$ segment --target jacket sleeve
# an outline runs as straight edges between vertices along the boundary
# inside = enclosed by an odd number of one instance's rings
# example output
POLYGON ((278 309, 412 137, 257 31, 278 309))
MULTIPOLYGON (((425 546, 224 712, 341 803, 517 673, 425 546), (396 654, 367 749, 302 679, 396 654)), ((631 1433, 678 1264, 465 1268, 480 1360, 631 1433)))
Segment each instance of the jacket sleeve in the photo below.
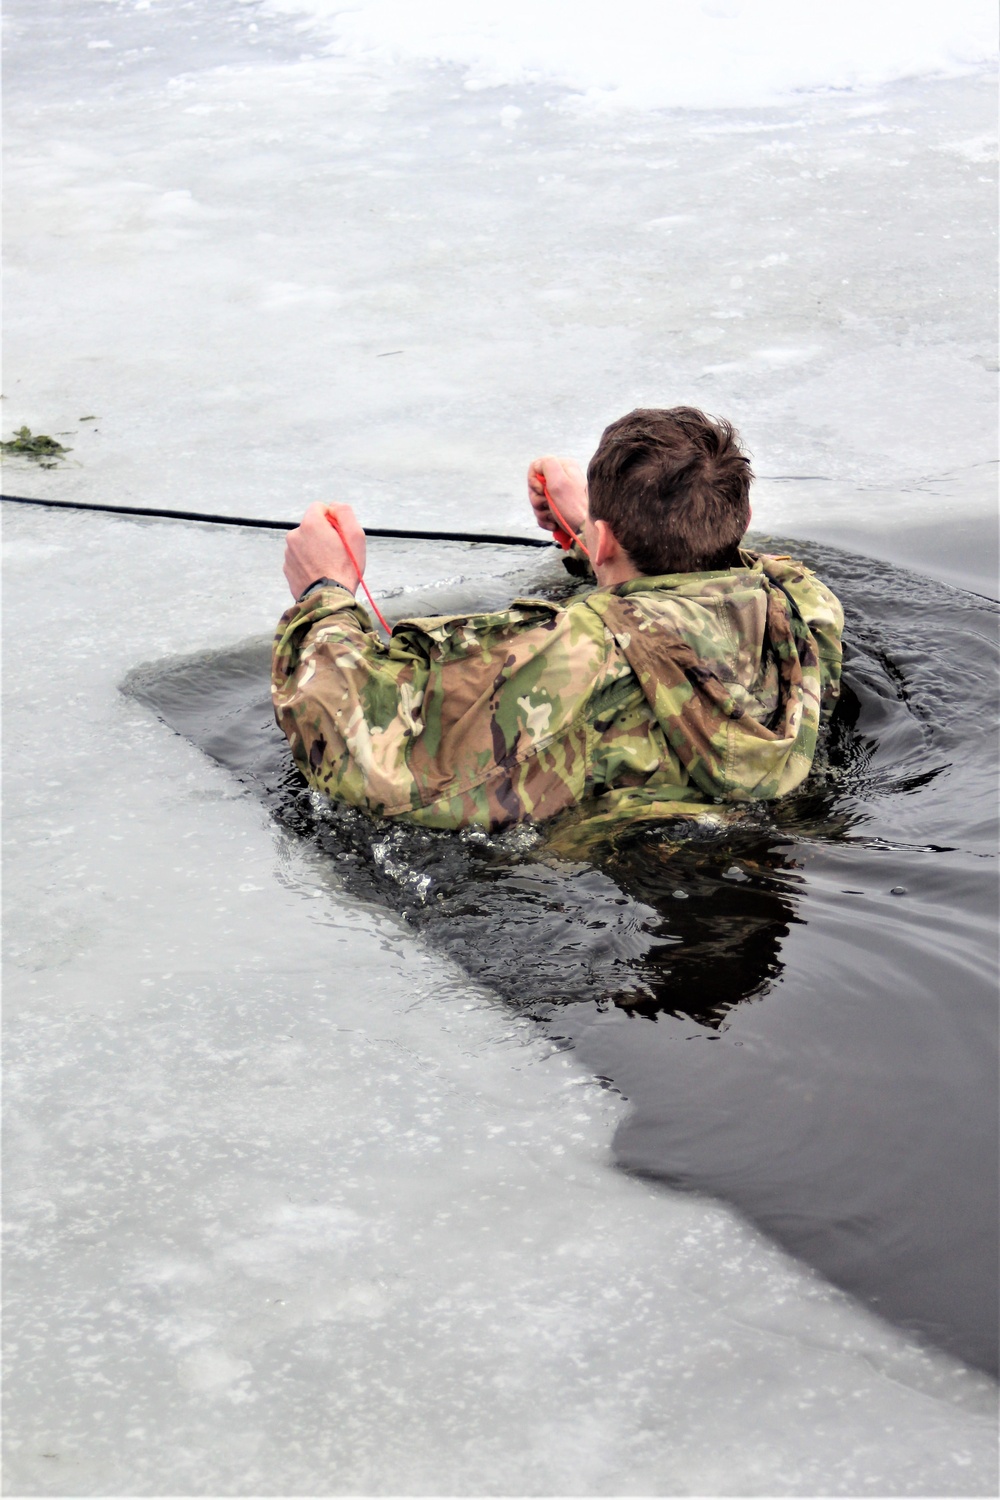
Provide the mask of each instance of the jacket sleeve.
POLYGON ((554 815, 583 795, 588 772, 591 732, 586 710, 609 671, 609 639, 602 622, 587 609, 563 609, 541 600, 517 600, 503 612, 410 620, 397 623, 387 645, 374 634, 367 616, 345 589, 335 586, 318 589, 288 611, 279 624, 273 651, 272 692, 277 721, 289 740, 294 759, 311 785, 331 798, 383 816, 404 815, 433 827, 456 827, 474 823, 491 828, 554 815))
POLYGON ((828 719, 840 695, 843 652, 842 640, 844 620, 843 608, 837 596, 815 575, 808 571, 808 586, 800 595, 802 616, 814 639, 819 659, 821 698, 820 705, 822 719, 828 719))
POLYGON ((367 614, 346 589, 333 586, 317 589, 287 611, 279 623, 273 647, 271 687, 276 719, 288 739, 294 760, 309 783, 333 799, 383 815, 408 809, 414 801, 414 780, 406 761, 407 740, 416 730, 414 715, 422 700, 428 672, 427 657, 421 655, 418 638, 385 645, 375 633, 367 614))
POLYGON ((829 717, 840 694, 843 650, 842 643, 844 616, 842 605, 836 595, 805 565, 789 558, 761 555, 760 562, 766 575, 781 587, 794 604, 796 613, 810 634, 818 662, 820 682, 820 711, 823 718, 829 717))

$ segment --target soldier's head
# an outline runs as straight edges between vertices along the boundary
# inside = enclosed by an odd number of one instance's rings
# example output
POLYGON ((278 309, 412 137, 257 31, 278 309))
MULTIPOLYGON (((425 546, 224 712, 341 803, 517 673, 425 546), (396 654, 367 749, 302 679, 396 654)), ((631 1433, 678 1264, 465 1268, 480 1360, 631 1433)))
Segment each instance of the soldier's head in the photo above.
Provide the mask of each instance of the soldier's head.
POLYGON ((669 409, 637 409, 607 426, 588 468, 589 508, 591 520, 604 520, 637 570, 647 576, 728 568, 738 563, 738 546, 750 520, 749 490, 754 475, 733 426, 689 406, 669 409))

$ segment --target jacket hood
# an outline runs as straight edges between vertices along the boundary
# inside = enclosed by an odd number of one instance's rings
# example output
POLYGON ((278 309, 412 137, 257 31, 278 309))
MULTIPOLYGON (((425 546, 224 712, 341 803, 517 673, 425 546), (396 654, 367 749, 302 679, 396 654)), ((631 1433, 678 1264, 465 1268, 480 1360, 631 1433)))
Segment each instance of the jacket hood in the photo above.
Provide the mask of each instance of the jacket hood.
POLYGON ((789 559, 742 552, 742 567, 715 572, 637 578, 612 590, 598 590, 586 601, 602 618, 631 667, 668 742, 702 794, 719 802, 781 797, 803 781, 812 763, 822 711, 831 706, 839 688, 842 611, 834 595, 804 566, 789 559))

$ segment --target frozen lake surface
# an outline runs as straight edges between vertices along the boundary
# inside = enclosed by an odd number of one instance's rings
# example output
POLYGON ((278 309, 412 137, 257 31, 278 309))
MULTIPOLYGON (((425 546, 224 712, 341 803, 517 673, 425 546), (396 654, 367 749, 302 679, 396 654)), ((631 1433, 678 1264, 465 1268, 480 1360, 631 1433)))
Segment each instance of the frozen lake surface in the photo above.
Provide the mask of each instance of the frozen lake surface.
POLYGON ((7 1487, 12 1494, 540 1493, 989 1493, 995 1482, 995 1385, 881 1323, 786 1258, 723 1207, 642 1184, 610 1169, 610 1138, 623 1106, 574 1061, 377 906, 345 897, 331 863, 276 826, 231 777, 117 690, 132 664, 265 630, 273 602, 274 539, 257 535, 34 513, 7 519, 7 940, 7 1487), (74 625, 37 660, 39 607, 59 575, 59 609, 74 625))
POLYGON ((70 433, 73 466, 38 478, 34 491, 194 508, 285 515, 323 494, 352 498, 369 523, 524 526, 523 469, 536 451, 591 452, 606 421, 637 404, 695 403, 730 416, 744 432, 760 473, 755 520, 764 529, 834 541, 870 532, 883 556, 901 527, 917 535, 913 561, 992 574, 995 348, 993 315, 995 136, 993 76, 896 83, 879 91, 803 95, 778 108, 601 113, 582 111, 575 95, 543 82, 470 90, 462 72, 323 54, 323 38, 246 5, 47 0, 10 16, 7 423, 70 433))
MULTIPOLYGON (((616 1172, 610 1143, 627 1107, 585 1065, 376 902, 351 894, 319 850, 285 832, 238 782, 118 690, 137 664, 222 648, 269 631, 285 603, 278 539, 268 535, 25 511, 6 515, 6 1487, 9 1494, 991 1494, 997 1489, 994 1382, 873 1316, 720 1205, 616 1172)), ((59 434, 73 452, 56 470, 9 466, 3 487, 14 493, 293 517, 313 498, 350 498, 370 524, 526 530, 521 473, 538 450, 589 453, 605 421, 634 405, 694 401, 742 427, 760 472, 755 525, 860 549, 994 597, 993 80, 976 72, 721 109, 607 110, 538 73, 486 88, 457 66, 328 49, 328 35, 250 4, 82 3, 10 9, 6 424, 59 434)), ((520 562, 483 548, 376 546, 369 575, 377 592, 447 585, 495 590, 520 562)))

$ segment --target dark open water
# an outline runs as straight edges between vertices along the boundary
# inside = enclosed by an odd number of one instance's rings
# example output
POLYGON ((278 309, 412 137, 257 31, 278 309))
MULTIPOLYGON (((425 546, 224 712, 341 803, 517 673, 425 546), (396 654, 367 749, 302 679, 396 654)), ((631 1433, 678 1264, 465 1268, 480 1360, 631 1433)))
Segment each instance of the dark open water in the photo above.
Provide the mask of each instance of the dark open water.
MULTIPOLYGON (((773 549, 805 557, 839 593, 847 614, 845 692, 821 758, 804 790, 730 828, 640 825, 582 859, 558 855, 525 829, 494 838, 375 823, 347 809, 328 810, 303 788, 270 713, 267 645, 259 642, 137 670, 125 686, 171 725, 235 772, 285 826, 326 852, 349 891, 385 901, 509 1005, 523 1010, 631 1102, 613 1146, 621 1168, 727 1200, 795 1254, 892 1320, 984 1369, 997 1370, 998 1162, 997 963, 997 607, 988 601, 858 555, 769 539, 773 549)), ((395 601, 394 617, 470 606, 453 592, 395 601)), ((514 592, 554 593, 557 574, 547 562, 515 581, 514 592)), ((501 602, 479 590, 475 608, 501 602)))

